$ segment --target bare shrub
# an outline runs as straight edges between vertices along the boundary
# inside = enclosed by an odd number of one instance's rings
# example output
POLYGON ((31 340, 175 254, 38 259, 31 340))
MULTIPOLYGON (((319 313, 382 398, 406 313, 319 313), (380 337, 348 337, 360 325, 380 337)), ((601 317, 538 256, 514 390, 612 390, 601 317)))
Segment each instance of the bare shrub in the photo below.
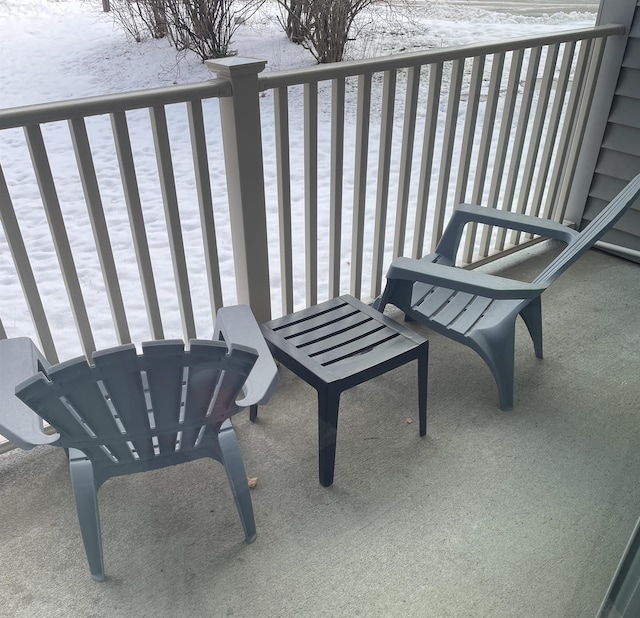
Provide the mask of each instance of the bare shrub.
POLYGON ((310 51, 318 63, 338 62, 343 60, 347 43, 352 40, 354 21, 366 8, 386 0, 277 0, 281 10, 280 22, 290 40, 301 44, 310 51))
POLYGON ((302 43, 304 39, 304 34, 302 24, 307 20, 303 20, 304 0, 277 0, 282 9, 279 21, 289 39, 295 43, 302 43))
POLYGON ((163 0, 170 18, 169 37, 177 49, 189 49, 193 51, 202 59, 225 57, 231 54, 229 47, 232 38, 238 27, 253 15, 262 6, 263 0, 163 0))
POLYGON ((112 10, 117 23, 138 42, 147 36, 158 38, 166 36, 173 46, 180 50, 188 49, 194 51, 202 60, 232 55, 229 47, 232 38, 238 27, 258 10, 264 0, 111 0, 112 10))
POLYGON ((139 43, 149 36, 153 38, 162 38, 168 34, 166 11, 163 0, 142 0, 138 1, 128 0, 110 0, 110 7, 115 21, 121 27, 139 43))

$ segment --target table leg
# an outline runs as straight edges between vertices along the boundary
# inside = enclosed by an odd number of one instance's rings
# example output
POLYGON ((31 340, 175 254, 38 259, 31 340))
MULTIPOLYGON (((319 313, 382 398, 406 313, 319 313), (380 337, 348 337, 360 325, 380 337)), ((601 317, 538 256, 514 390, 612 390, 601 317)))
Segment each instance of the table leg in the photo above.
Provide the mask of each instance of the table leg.
POLYGON ((330 387, 318 390, 318 419, 319 441, 319 478, 321 486, 328 487, 333 483, 335 462, 336 445, 338 414, 340 395, 340 391, 330 387))
POLYGON ((421 347, 420 354, 418 358, 418 388, 419 410, 419 432, 420 436, 426 435, 427 423, 427 407, 428 371, 428 344, 426 341, 421 347))

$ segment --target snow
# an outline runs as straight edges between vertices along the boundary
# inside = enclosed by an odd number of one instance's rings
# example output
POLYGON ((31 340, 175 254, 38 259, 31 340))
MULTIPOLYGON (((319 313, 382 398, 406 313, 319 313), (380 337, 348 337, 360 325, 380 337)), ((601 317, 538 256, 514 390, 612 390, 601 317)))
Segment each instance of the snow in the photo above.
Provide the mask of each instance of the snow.
MULTIPOLYGON (((163 40, 131 41, 94 0, 0 0, 0 109, 9 107, 206 80, 212 75, 194 54, 178 53, 163 40)), ((514 13, 489 11, 480 3, 434 1, 406 2, 370 12, 360 24, 361 32, 348 52, 351 59, 496 40, 592 26, 596 15, 588 11, 557 12, 534 16, 523 14, 527 2, 513 2, 514 13)), ((21 130, 0 131, 0 158, 61 358, 77 355, 80 351, 58 269, 54 248, 45 220, 38 191, 21 130)), ((116 343, 90 226, 66 123, 52 123, 43 129, 67 229, 98 348, 116 343)), ((137 268, 132 256, 132 245, 109 119, 95 118, 87 122, 90 140, 133 340, 138 342, 150 338, 137 268)), ((141 197, 166 337, 183 337, 166 233, 148 112, 128 113, 141 197)), ((167 111, 172 139, 173 164, 177 178, 183 179, 177 186, 198 336, 210 335, 212 319, 203 262, 203 252, 185 109, 172 106, 167 111)), ((269 2, 248 22, 238 29, 231 46, 240 56, 267 59, 267 72, 315 64, 311 55, 299 46, 289 43, 278 25, 274 5, 269 2)), ((205 105, 223 291, 226 305, 235 300, 235 284, 225 198, 226 188, 222 158, 214 156, 220 149, 219 122, 213 101, 205 105)), ((8 336, 35 335, 5 239, 0 231, 0 282, 3 289, 0 316, 8 336)), ((277 201, 273 151, 274 133, 271 94, 266 93, 262 113, 269 229, 277 229, 277 201)), ((296 303, 304 303, 303 194, 294 192, 292 199, 296 248, 295 277, 296 303)), ((319 203, 327 204, 330 158, 329 131, 319 130, 319 203)), ((279 253, 276 233, 270 243, 274 314, 280 309, 279 253)), ((303 127, 299 117, 292 113, 290 131, 292 162, 302 153, 303 127)), ((343 285, 348 292, 350 214, 344 216, 343 285)), ((347 116, 354 113, 356 89, 347 83, 347 116)), ((292 165, 292 186, 302 187, 302 166, 292 165)), ((328 260, 328 244, 321 234, 318 251, 321 264, 328 260)), ((326 88, 319 89, 321 119, 326 119, 326 88)), ((351 205, 353 184, 345 180, 344 206, 351 205)), ((352 160, 353 133, 347 128, 347 160, 352 160)), ((328 222, 327 208, 319 211, 319 228, 328 222)), ((392 166, 397 170, 400 153, 395 145, 392 166)), ((592 8, 594 4, 574 2, 566 6, 592 8)), ((373 117, 380 111, 374 89, 373 117)), ((378 136, 373 122, 371 140, 374 144, 378 136)), ((370 177, 370 189, 375 195, 375 177, 370 177)), ((370 238, 372 213, 366 214, 370 238)), ((404 106, 400 93, 397 108, 404 106)), ((328 291, 321 286, 319 297, 328 291)))
MULTIPOLYGON (((196 82, 211 77, 207 69, 192 53, 178 53, 163 40, 147 40, 140 44, 131 40, 113 24, 111 14, 101 12, 101 3, 94 0, 0 0, 0 108, 173 84, 196 82)), ((362 32, 350 51, 350 58, 375 56, 538 34, 545 32, 592 26, 596 16, 589 12, 555 13, 539 17, 531 17, 492 12, 476 7, 472 8, 442 0, 424 2, 411 2, 375 12, 364 22, 362 32)), ((231 46, 241 56, 268 59, 267 70, 278 70, 315 64, 309 52, 288 42, 276 20, 277 11, 268 3, 249 23, 239 27, 231 46)))

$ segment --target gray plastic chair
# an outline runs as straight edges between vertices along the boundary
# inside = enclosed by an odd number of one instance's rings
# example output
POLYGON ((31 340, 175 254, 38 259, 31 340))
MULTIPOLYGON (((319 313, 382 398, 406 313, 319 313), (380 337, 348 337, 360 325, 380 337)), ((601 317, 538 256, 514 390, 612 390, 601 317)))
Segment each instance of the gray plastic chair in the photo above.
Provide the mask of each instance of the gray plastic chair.
MULTIPOLYGON (((3 365, 10 363, 8 354, 17 352, 39 363, 40 371, 16 386, 16 396, 56 429, 57 435, 47 436, 29 414, 30 433, 23 433, 15 443, 28 448, 41 442, 68 448, 71 479, 80 527, 92 577, 100 582, 105 578, 97 497, 98 488, 110 477, 157 469, 206 457, 220 461, 224 466, 248 544, 257 538, 247 479, 236 435, 229 419, 245 406, 267 402, 275 385, 278 371, 248 306, 220 309, 214 337, 217 341, 191 340, 187 351, 182 341, 155 341, 142 344, 142 354, 138 356, 134 345, 130 344, 94 353, 92 366, 82 357, 49 367, 28 339, 0 341, 3 365)), ((19 410, 20 402, 1 402, 0 431, 12 440, 16 438, 17 423, 3 424, 11 412, 22 415, 29 410, 19 410)))
POLYGON ((434 252, 420 259, 398 258, 393 261, 387 273, 387 284, 381 296, 376 299, 374 307, 382 312, 387 304, 393 304, 412 319, 475 350, 489 366, 497 384, 500 407, 504 410, 512 409, 514 400, 514 361, 515 321, 518 315, 522 317, 532 338, 536 356, 542 359, 542 332, 541 293, 613 226, 640 194, 640 176, 636 176, 580 233, 555 222, 516 213, 464 204, 455 210, 434 252), (455 267, 455 261, 465 224, 472 222, 480 223, 534 234, 567 242, 566 248, 530 283, 516 281, 455 267))

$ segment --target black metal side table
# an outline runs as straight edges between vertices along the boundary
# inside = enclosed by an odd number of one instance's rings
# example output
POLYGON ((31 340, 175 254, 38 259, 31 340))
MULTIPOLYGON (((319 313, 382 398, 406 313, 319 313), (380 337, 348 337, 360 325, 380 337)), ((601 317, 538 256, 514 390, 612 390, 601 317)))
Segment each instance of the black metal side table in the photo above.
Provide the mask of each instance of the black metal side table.
MULTIPOLYGON (((414 360, 418 362, 419 432, 422 437, 426 434, 427 400, 428 341, 412 331, 351 296, 346 295, 268 322, 261 325, 262 332, 274 357, 315 389, 318 394, 319 445, 319 481, 325 487, 333 484, 339 402, 341 393, 346 390, 414 360)), ((251 409, 251 421, 257 417, 257 405, 251 409)))

